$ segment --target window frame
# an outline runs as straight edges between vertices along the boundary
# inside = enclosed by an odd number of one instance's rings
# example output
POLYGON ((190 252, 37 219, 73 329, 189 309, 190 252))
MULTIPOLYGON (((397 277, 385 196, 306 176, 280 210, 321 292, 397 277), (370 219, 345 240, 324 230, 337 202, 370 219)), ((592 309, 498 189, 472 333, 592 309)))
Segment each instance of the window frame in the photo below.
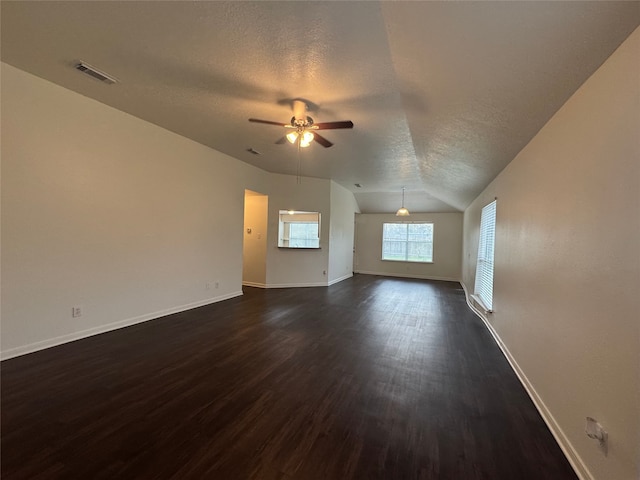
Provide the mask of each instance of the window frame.
POLYGON ((321 216, 320 212, 285 210, 279 210, 278 240, 277 248, 296 250, 304 250, 321 249, 320 243, 321 233, 321 216), (313 238, 298 238, 307 245, 302 246, 291 245, 291 225, 304 225, 315 225, 317 229, 313 238), (313 241, 313 244, 307 244, 313 241))
POLYGON ((433 221, 397 221, 395 222, 383 222, 381 240, 381 261, 385 261, 405 263, 434 264, 434 251, 435 225, 433 221), (404 249, 405 259, 385 258, 385 242, 397 241, 399 240, 387 240, 385 236, 386 230, 386 225, 406 225, 406 238, 404 241, 404 249), (431 242, 418 242, 409 240, 410 230, 411 225, 431 225, 431 242), (410 243, 430 244, 430 260, 413 260, 409 259, 410 251, 409 247, 410 243))
POLYGON ((497 209, 497 198, 483 207, 481 213, 480 230, 478 244, 478 254, 476 262, 476 272, 473 298, 482 306, 486 313, 493 313, 493 295, 495 264, 495 236, 497 209))

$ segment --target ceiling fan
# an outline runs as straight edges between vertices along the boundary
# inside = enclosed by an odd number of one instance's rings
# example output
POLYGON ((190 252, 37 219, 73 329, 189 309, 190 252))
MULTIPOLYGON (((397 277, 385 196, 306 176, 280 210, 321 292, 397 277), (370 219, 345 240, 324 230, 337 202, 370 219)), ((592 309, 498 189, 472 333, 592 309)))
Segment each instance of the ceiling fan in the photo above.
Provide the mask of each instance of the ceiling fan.
POLYGON ((317 133, 317 130, 342 129, 353 128, 354 124, 351 120, 321 123, 315 123, 311 117, 306 115, 307 107, 306 103, 302 100, 297 99, 292 102, 294 116, 291 119, 290 124, 285 124, 278 122, 249 118, 250 122, 281 126, 292 130, 291 132, 274 142, 279 145, 288 141, 293 144, 297 143, 301 147, 308 147, 313 140, 326 148, 330 147, 334 144, 317 133))

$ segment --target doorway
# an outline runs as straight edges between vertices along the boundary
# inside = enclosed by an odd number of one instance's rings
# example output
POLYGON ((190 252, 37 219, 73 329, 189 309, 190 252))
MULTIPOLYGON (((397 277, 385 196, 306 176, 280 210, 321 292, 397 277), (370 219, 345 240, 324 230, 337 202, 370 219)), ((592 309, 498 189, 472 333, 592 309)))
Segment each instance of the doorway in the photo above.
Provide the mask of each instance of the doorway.
POLYGON ((244 224, 243 247, 243 270, 242 283, 243 285, 266 288, 266 272, 268 212, 268 196, 264 194, 250 190, 245 190, 244 205, 244 224))

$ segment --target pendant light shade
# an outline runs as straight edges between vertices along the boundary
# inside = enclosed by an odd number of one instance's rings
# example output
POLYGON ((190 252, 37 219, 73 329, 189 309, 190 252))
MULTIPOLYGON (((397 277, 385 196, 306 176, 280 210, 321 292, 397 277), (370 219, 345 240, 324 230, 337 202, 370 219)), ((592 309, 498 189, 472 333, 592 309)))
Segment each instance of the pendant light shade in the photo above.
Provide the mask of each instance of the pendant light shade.
POLYGON ((301 134, 300 139, 300 146, 304 148, 309 146, 313 140, 315 135, 311 132, 309 131, 305 131, 301 134))
POLYGON ((405 208, 404 203, 404 197, 405 189, 403 186, 402 191, 402 205, 400 209, 396 212, 396 216, 409 216, 410 214, 407 208, 405 208))

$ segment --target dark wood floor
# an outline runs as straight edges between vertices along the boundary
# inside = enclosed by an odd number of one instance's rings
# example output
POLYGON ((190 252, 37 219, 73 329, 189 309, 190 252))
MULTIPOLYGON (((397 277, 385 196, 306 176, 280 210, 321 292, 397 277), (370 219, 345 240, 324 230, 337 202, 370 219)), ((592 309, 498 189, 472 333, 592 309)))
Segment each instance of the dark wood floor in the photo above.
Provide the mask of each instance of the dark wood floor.
POLYGON ((358 275, 328 288, 265 290, 245 288, 245 296, 2 362, 2 479, 294 479, 298 480, 399 479, 512 480, 577 479, 566 459, 481 321, 467 307, 459 284, 358 275))

